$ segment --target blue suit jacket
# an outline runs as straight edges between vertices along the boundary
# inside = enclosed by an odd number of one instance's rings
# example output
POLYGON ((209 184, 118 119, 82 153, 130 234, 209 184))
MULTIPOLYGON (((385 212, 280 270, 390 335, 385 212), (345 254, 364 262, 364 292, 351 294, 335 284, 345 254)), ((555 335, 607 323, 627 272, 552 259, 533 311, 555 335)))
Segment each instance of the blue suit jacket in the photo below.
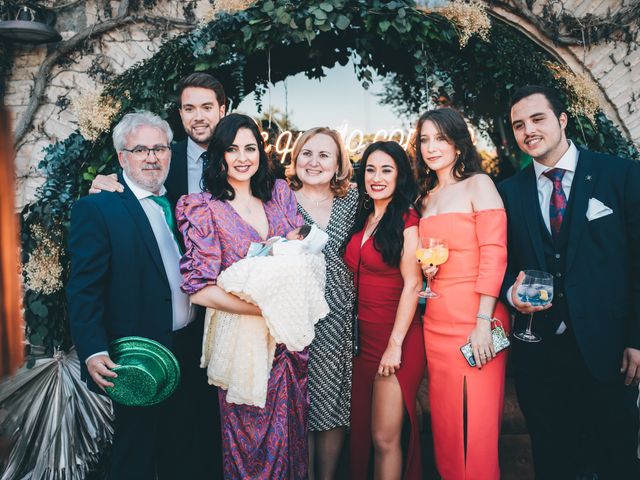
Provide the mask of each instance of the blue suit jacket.
POLYGON ((67 287, 69 318, 73 338, 81 363, 84 376, 94 391, 100 391, 87 375, 85 361, 87 357, 97 352, 107 350, 110 342, 117 338, 133 335, 142 336, 153 339, 171 348, 172 344, 172 310, 170 286, 164 269, 159 249, 149 222, 139 202, 123 180, 118 178, 125 187, 124 193, 104 192, 79 199, 72 208, 69 238, 69 251, 71 262, 71 272, 67 287))
MULTIPOLYGON (((571 192, 572 205, 564 282, 571 326, 583 358, 592 375, 601 380, 611 380, 618 376, 624 347, 640 348, 640 163, 621 158, 580 149, 571 192), (590 221, 585 217, 590 197, 597 199, 613 210, 612 214, 590 221)), ((540 224, 536 212, 540 209, 534 170, 532 165, 500 184, 499 188, 508 214, 508 264, 502 291, 503 299, 521 269, 547 270, 540 224)), ((544 313, 537 313, 534 322, 534 330, 544 328, 544 313)), ((515 340, 514 349, 526 349, 515 340)), ((529 359, 529 368, 535 360, 529 359)), ((534 346, 527 351, 536 351, 534 346)))

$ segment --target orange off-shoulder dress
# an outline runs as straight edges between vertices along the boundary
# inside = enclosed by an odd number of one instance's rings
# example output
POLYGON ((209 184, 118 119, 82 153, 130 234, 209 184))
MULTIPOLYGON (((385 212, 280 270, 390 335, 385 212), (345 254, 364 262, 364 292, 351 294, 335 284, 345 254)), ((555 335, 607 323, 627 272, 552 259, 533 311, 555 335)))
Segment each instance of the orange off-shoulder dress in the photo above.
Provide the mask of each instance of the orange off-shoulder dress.
MULTIPOLYGON (((440 268, 431 286, 441 297, 428 300, 424 320, 424 332, 429 382, 429 394, 436 465, 444 480, 498 480, 500 476, 498 457, 498 439, 503 407, 505 374, 507 353, 503 351, 481 369, 470 367, 459 349, 468 341, 468 337, 475 326, 481 294, 498 297, 507 262, 506 239, 506 214, 504 209, 491 209, 470 213, 448 213, 422 218, 419 225, 420 235, 447 239, 449 247, 449 258, 440 268)), ((493 315, 502 321, 505 330, 509 328, 508 313, 504 305, 498 302, 493 315)))

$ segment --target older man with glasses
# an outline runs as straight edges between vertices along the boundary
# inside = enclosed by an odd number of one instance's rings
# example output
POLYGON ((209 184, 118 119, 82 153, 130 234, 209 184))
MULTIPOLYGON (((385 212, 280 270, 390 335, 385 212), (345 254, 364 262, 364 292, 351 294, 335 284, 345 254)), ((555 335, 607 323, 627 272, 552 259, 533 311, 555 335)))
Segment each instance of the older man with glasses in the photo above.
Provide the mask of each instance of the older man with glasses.
POLYGON ((114 129, 113 140, 123 172, 119 176, 123 192, 104 192, 82 198, 73 206, 69 239, 71 273, 67 288, 71 330, 82 365, 82 373, 90 388, 99 393, 113 384, 115 364, 108 354, 109 344, 116 339, 129 336, 143 336, 161 343, 172 351, 180 364, 181 376, 177 389, 168 399, 156 405, 140 407, 125 406, 114 402, 115 428, 109 478, 121 480, 196 478, 217 474, 207 462, 215 453, 207 448, 203 438, 220 436, 213 426, 203 421, 201 409, 215 410, 216 405, 201 401, 203 381, 199 366, 201 332, 194 321, 197 313, 180 287, 179 260, 181 256, 181 245, 177 238, 172 210, 164 186, 170 166, 172 132, 166 121, 149 112, 126 114, 114 129))

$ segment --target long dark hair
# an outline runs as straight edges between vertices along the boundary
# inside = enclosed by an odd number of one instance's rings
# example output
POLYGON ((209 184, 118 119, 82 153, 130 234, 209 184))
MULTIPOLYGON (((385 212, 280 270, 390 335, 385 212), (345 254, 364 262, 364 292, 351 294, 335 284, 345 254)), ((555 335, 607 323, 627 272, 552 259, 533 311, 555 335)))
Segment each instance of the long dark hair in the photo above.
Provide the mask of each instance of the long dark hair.
POLYGON ((473 144, 467 124, 461 114, 452 108, 440 108, 425 112, 419 119, 417 124, 414 145, 416 160, 416 168, 420 197, 417 203, 421 206, 421 201, 431 189, 437 185, 437 177, 435 172, 429 170, 421 152, 421 131, 423 124, 427 121, 431 121, 450 144, 454 145, 460 152, 453 167, 453 177, 458 180, 462 180, 482 171, 480 157, 473 144))
POLYGON ((374 248, 381 253, 383 259, 388 265, 396 267, 400 264, 404 240, 404 217, 411 207, 416 195, 417 190, 410 162, 405 152, 397 142, 391 141, 379 141, 371 144, 364 152, 356 175, 356 180, 360 194, 353 233, 358 232, 364 228, 369 215, 374 209, 372 200, 366 195, 365 182, 365 173, 368 159, 375 151, 380 151, 390 156, 396 165, 397 174, 396 187, 388 206, 373 234, 374 248))
POLYGON ((264 148, 264 142, 257 125, 250 117, 240 114, 229 114, 221 119, 215 130, 208 149, 208 160, 203 171, 202 183, 204 190, 210 193, 214 198, 222 200, 233 200, 235 196, 235 191, 228 181, 227 177, 228 165, 224 158, 225 151, 232 145, 239 130, 244 128, 251 131, 257 142, 259 154, 259 164, 257 172, 250 179, 251 194, 264 202, 271 200, 275 178, 270 168, 269 161, 264 148))

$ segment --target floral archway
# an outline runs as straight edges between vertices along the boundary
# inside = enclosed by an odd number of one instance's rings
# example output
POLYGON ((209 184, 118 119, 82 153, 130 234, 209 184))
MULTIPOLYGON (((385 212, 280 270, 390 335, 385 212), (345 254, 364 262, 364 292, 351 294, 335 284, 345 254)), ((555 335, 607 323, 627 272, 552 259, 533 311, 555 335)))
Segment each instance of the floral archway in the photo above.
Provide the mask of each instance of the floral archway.
POLYGON ((268 85, 303 71, 310 78, 323 77, 323 69, 355 59, 356 75, 366 89, 373 80, 374 72, 387 78, 384 100, 402 114, 413 115, 424 109, 429 100, 443 95, 470 119, 487 130, 498 148, 503 161, 519 166, 507 121, 507 102, 514 89, 529 82, 557 86, 564 92, 575 121, 570 123, 569 136, 593 149, 638 158, 638 153, 598 108, 596 92, 588 81, 556 63, 548 53, 510 27, 491 19, 478 1, 456 2, 435 10, 419 8, 413 0, 336 0, 291 2, 287 0, 219 1, 213 17, 203 22, 196 30, 166 42, 156 55, 113 79, 99 95, 85 96, 78 106, 79 130, 47 148, 40 166, 48 175, 35 200, 22 211, 22 239, 25 285, 25 314, 29 343, 50 355, 71 346, 66 315, 64 288, 68 274, 66 239, 71 204, 86 191, 95 174, 114 172, 118 163, 110 140, 110 129, 124 113, 137 109, 149 109, 168 119, 179 137, 182 132, 175 103, 176 82, 192 71, 209 71, 222 81, 233 106, 252 91, 259 102, 268 85))

